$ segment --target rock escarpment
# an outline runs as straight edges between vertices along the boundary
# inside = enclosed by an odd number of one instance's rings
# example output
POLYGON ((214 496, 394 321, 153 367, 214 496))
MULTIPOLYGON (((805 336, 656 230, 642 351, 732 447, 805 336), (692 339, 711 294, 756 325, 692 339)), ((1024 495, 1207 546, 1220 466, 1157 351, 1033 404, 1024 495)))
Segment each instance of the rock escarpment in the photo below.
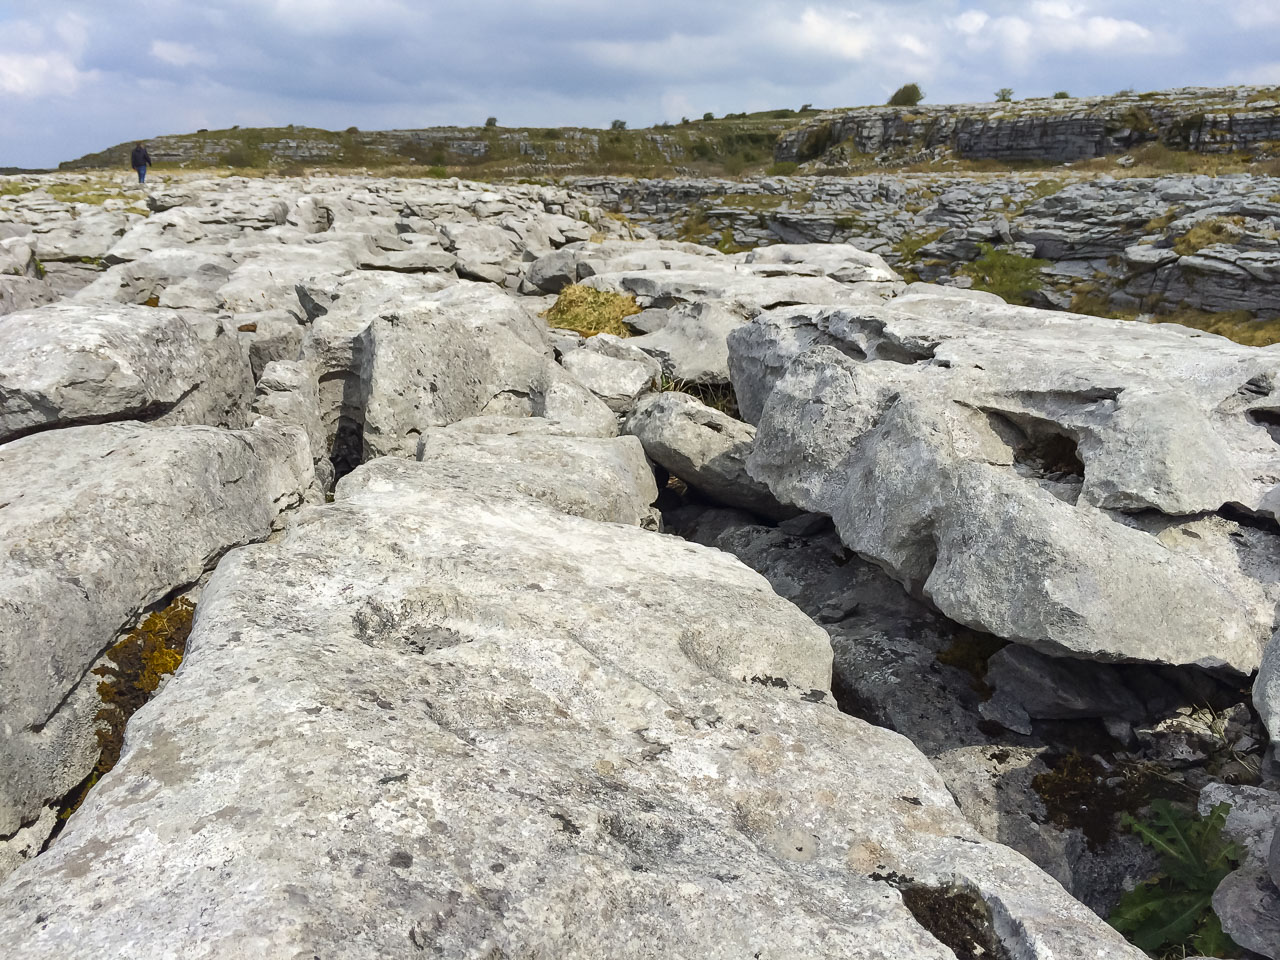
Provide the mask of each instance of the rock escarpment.
MULTIPOLYGON (((1277 560, 1271 354, 1185 331, 1012 308, 986 296, 906 283, 877 255, 835 244, 727 255, 701 246, 631 238, 591 203, 558 188, 352 180, 168 183, 99 257, 116 263, 68 300, 0 318, 0 335, 51 361, 0 370, 16 421, 0 447, 0 669, 4 728, 0 939, 22 957, 392 955, 716 956, 1117 958, 1142 956, 1099 918, 1151 862, 1059 813, 1054 791, 1034 788, 1099 726, 1121 752, 1163 759, 1168 777, 1196 790, 1228 779, 1177 712, 1202 698, 1231 711, 1233 763, 1255 760, 1266 738, 1239 694, 1273 626, 1277 560), (175 597, 197 601, 183 664, 142 662, 149 699, 128 721, 118 764, 96 769, 103 654, 175 597), (567 287, 623 310, 617 336, 549 327, 541 315, 567 287)), ((1119 806, 1085 816, 1114 826, 1119 806)))
POLYGON ((1127 92, 1108 97, 1050 99, 1042 98, 1004 103, 878 107, 826 112, 781 136, 774 156, 780 161, 821 161, 834 166, 848 155, 947 150, 965 158, 1065 162, 1124 152, 1142 144, 1159 141, 1178 148, 1207 153, 1253 150, 1280 140, 1280 92, 1273 88, 1237 87, 1233 88, 1193 88, 1141 94, 1127 92))
POLYGON ((967 286, 977 282, 995 283, 1005 295, 1033 305, 1106 315, 1195 311, 1213 314, 1241 312, 1246 320, 1280 317, 1276 281, 1280 267, 1280 179, 1266 175, 1172 176, 1088 179, 1064 167, 1041 174, 993 175, 889 174, 853 177, 773 177, 742 180, 623 180, 615 178, 578 178, 573 185, 664 236, 706 240, 727 249, 776 244, 847 243, 878 253, 901 271, 918 279, 967 286))

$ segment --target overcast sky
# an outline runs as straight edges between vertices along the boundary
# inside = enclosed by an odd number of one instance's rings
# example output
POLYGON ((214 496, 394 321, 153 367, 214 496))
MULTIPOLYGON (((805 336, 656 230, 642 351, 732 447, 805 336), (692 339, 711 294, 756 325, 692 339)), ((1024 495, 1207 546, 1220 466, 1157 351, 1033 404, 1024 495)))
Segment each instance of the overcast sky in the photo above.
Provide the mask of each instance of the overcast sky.
POLYGON ((834 2, 791 0, 258 0, 140 0, 118 4, 89 0, 0 0, 0 165, 44 167, 127 140, 239 124, 376 129, 481 123, 491 114, 508 126, 605 125, 617 117, 636 127, 703 114, 815 105, 825 107, 880 103, 903 82, 919 81, 931 103, 990 100, 995 89, 1008 85, 1019 96, 1046 95, 1063 88, 1077 95, 1229 83, 1280 83, 1280 0, 869 0, 834 2))

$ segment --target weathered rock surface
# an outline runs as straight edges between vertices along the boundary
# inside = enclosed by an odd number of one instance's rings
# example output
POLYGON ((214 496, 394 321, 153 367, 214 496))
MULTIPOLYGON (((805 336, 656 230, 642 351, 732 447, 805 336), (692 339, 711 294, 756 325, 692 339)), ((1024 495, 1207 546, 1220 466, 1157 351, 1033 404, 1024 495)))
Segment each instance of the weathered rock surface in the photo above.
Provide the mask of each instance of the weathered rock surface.
POLYGON ((237 337, 214 318, 196 313, 137 307, 66 302, 0 317, 0 441, 52 427, 127 419, 150 420, 166 424, 204 424, 234 428, 245 426, 253 389, 248 359, 237 337))
POLYGON ((40 818, 46 803, 58 799, 87 774, 97 757, 94 714, 98 705, 88 670, 135 615, 199 580, 229 548, 267 537, 282 512, 298 504, 311 479, 311 464, 303 437, 266 419, 247 430, 234 432, 207 427, 158 428, 132 423, 77 427, 38 434, 0 446, 0 599, 0 722, 5 732, 0 751, 0 837, 40 818))
POLYGON ((753 480, 747 472, 746 461, 755 438, 754 428, 704 404, 684 393, 671 391, 644 398, 625 421, 624 431, 640 440, 647 455, 675 475, 719 502, 767 517, 783 518, 796 512, 781 505, 765 486, 753 480))
POLYGON ((747 469, 785 503, 832 515, 846 544, 878 563, 953 620, 1060 655, 1229 667, 1244 673, 1255 670, 1274 625, 1277 540, 1267 528, 1239 522, 1232 510, 1271 511, 1280 453, 1266 428, 1278 360, 1268 353, 1174 327, 1145 326, 948 300, 927 317, 879 309, 798 308, 768 313, 730 335, 731 368, 742 409, 761 424, 747 469))
MULTIPOLYGON (((387 458, 374 461, 359 472, 361 489, 369 489, 374 480, 386 476, 386 490, 410 482, 422 483, 424 478, 477 492, 528 496, 564 513, 596 520, 658 529, 659 521, 652 505, 659 494, 641 444, 634 437, 590 438, 551 435, 538 429, 542 425, 550 429, 552 422, 530 417, 535 423, 519 421, 519 432, 486 430, 478 433, 468 421, 424 432, 416 454, 421 465, 404 464, 387 458)), ((346 480, 342 489, 349 489, 353 480, 346 480)))
POLYGON ((824 700, 829 653, 825 635, 730 557, 630 528, 567 517, 520 496, 477 496, 442 479, 387 488, 365 467, 346 481, 340 502, 305 514, 280 543, 241 550, 224 560, 209 584, 181 673, 135 718, 126 754, 51 850, 0 886, 0 936, 25 958, 165 953, 176 942, 189 957, 294 957, 301 951, 368 957, 431 950, 442 956, 551 949, 571 956, 729 956, 762 951, 798 956, 949 957, 954 954, 914 918, 908 904, 977 896, 988 905, 989 929, 1011 955, 1030 957, 1140 956, 1055 884, 1012 852, 979 839, 958 814, 942 783, 906 740, 842 716, 824 700), (127 878, 131 890, 165 889, 165 896, 117 894, 105 903, 92 892, 127 878))

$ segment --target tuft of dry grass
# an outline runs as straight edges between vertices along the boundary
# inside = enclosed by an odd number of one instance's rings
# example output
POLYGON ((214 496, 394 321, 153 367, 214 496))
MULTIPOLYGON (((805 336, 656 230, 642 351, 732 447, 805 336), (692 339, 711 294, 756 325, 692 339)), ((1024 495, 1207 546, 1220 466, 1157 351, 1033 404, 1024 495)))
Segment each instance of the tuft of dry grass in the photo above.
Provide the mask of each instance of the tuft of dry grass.
POLYGON ((1280 320, 1257 320, 1247 311, 1236 311, 1221 313, 1211 313, 1190 309, 1181 309, 1172 313, 1158 315, 1156 322, 1178 324, 1221 336, 1244 345, 1261 347, 1280 343, 1280 320))
POLYGON ((1174 244, 1174 250, 1181 256, 1193 255, 1203 248, 1217 244, 1233 244, 1245 233, 1246 220, 1241 216, 1208 219, 1197 223, 1185 234, 1177 239, 1174 244))
POLYGON ((543 315, 549 326, 572 330, 589 338, 603 332, 622 337, 630 337, 632 332, 625 322, 625 318, 641 313, 641 309, 633 296, 598 290, 574 283, 561 292, 555 304, 543 315))

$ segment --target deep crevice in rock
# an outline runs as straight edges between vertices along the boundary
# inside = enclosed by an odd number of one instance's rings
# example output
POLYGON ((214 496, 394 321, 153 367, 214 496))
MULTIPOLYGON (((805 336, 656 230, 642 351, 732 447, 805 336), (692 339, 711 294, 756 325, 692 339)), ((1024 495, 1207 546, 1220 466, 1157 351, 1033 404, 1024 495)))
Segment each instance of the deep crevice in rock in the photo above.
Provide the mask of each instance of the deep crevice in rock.
POLYGON ((903 902, 918 924, 954 953, 958 960, 1013 960, 1013 956, 997 936, 990 909, 982 899, 971 891, 956 885, 930 886, 897 876, 877 877, 900 889, 903 902))

